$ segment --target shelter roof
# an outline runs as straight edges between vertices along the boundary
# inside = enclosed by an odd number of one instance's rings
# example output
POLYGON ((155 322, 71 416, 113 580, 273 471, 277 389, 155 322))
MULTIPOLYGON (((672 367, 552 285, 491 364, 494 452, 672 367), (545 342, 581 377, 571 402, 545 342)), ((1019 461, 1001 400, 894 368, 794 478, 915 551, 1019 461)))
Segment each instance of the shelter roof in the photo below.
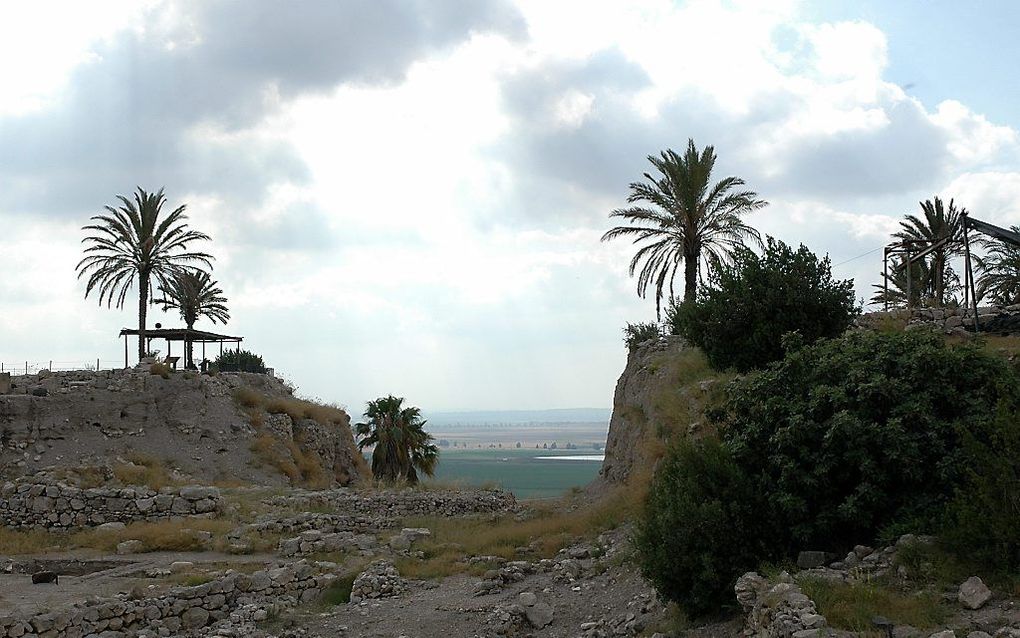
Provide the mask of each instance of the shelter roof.
MULTIPOLYGON (((232 336, 185 328, 154 328, 145 330, 145 337, 153 339, 163 339, 171 341, 212 342, 241 342, 244 338, 237 336, 232 336)), ((135 329, 123 328, 120 332, 120 336, 139 336, 139 330, 135 329)))

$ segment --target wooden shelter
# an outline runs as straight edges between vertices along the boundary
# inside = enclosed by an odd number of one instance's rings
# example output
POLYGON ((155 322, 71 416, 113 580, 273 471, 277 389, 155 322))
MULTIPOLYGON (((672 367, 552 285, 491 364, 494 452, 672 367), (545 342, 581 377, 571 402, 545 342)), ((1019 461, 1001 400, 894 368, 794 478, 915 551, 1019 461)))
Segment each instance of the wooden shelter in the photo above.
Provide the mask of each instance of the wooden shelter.
MULTIPOLYGON (((182 354, 186 355, 188 350, 188 344, 202 343, 202 360, 206 358, 206 343, 219 344, 219 353, 222 354, 224 350, 224 344, 233 344, 235 349, 239 349, 239 345, 243 341, 242 337, 217 334, 199 330, 183 328, 154 328, 144 330, 144 337, 146 341, 146 350, 151 351, 151 342, 155 339, 163 339, 166 343, 166 352, 167 360, 175 363, 179 358, 172 357, 171 342, 182 342, 182 354)), ((129 353, 128 337, 139 336, 140 330, 125 328, 118 333, 124 338, 125 350, 125 368, 129 367, 128 357, 129 353)))

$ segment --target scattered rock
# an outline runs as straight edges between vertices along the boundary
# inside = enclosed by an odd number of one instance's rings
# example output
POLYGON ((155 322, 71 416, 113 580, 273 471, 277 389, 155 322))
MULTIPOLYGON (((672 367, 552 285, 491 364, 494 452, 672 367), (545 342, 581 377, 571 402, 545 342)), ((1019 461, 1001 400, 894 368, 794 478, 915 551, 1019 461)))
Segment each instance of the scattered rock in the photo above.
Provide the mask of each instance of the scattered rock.
POLYGON ((145 548, 144 544, 141 540, 133 539, 126 540, 117 544, 116 549, 116 553, 119 555, 124 555, 140 553, 144 552, 145 548))
POLYGON ((552 623, 554 618, 554 611, 552 607, 543 602, 537 602, 532 606, 526 607, 524 611, 525 616, 530 624, 538 630, 552 623))
POLYGON ((524 607, 531 607, 535 605, 538 601, 537 597, 534 593, 525 591, 520 593, 518 597, 519 603, 524 607))
POLYGON ((801 551, 798 555, 797 562, 797 566, 803 569, 810 569, 826 565, 831 559, 831 554, 821 551, 801 551))
POLYGON ((973 576, 960 585, 958 596, 958 601, 965 607, 972 610, 978 609, 985 605, 992 596, 992 593, 979 577, 973 576))

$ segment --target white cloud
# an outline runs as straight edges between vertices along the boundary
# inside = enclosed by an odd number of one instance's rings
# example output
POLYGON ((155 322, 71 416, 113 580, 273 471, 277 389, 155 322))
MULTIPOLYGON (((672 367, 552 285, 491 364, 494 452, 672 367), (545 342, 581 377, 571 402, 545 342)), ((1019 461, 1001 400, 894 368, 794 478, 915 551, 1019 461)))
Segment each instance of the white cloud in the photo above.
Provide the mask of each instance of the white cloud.
POLYGON ((528 37, 499 11, 463 21, 455 10, 446 12, 443 33, 414 28, 401 13, 381 37, 410 33, 413 47, 355 46, 359 33, 331 41, 330 56, 296 37, 306 29, 331 29, 331 3, 319 4, 318 25, 286 11, 277 29, 255 19, 232 25, 213 5, 161 3, 153 14, 156 47, 134 53, 129 11, 108 21, 84 14, 59 45, 0 91, 0 137, 36 154, 0 152, 0 179, 24 195, 0 210, 0 224, 19 229, 3 238, 6 263, 33 264, 31 271, 0 283, 1 305, 19 310, 0 314, 0 357, 32 358, 57 349, 83 357, 117 355, 116 329, 134 323, 134 310, 108 311, 83 300, 73 275, 83 217, 141 179, 169 180, 171 203, 188 202, 193 224, 213 235, 218 277, 232 303, 231 327, 309 393, 359 408, 364 399, 391 391, 436 408, 607 405, 624 356, 618 333, 624 322, 651 319, 655 304, 637 299, 626 272, 632 246, 598 242, 612 208, 623 205, 628 183, 648 169, 645 156, 690 138, 717 145, 719 175, 739 174, 774 205, 748 220, 766 232, 831 255, 839 277, 854 276, 861 295, 876 278, 881 257, 858 257, 883 244, 902 213, 938 189, 993 223, 1020 223, 1017 132, 971 110, 964 95, 930 110, 887 78, 891 37, 867 22, 815 23, 804 19, 797 3, 645 0, 630 2, 520 0, 528 37), (209 77, 170 73, 171 83, 121 85, 106 69, 186 70, 184 51, 215 63, 209 77), (44 197, 57 199, 67 222, 44 216, 44 197), (245 57, 264 32, 272 32, 256 61, 245 57))

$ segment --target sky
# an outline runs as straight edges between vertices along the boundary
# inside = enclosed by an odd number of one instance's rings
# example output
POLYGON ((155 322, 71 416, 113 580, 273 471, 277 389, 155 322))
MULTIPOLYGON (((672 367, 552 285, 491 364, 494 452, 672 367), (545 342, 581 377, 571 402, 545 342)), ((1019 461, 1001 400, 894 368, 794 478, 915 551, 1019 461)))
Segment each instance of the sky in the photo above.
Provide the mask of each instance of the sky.
MULTIPOLYGON (((426 410, 608 407, 626 356, 621 330, 627 322, 655 320, 654 299, 639 299, 626 267, 633 248, 625 242, 601 243, 610 211, 625 204, 629 184, 649 168, 647 156, 694 141, 717 149, 716 178, 738 174, 771 205, 746 220, 764 233, 830 256, 836 277, 853 278, 862 299, 879 279, 881 248, 901 218, 933 195, 954 199, 976 217, 1001 225, 1020 224, 1020 81, 1015 73, 1020 6, 1012 2, 690 1, 497 0, 187 1, 5 2, 0 13, 0 362, 68 366, 100 359, 104 367, 124 361, 119 329, 137 326, 136 303, 120 310, 98 305, 74 276, 87 219, 135 188, 166 189, 169 207, 186 204, 191 226, 212 236, 213 272, 229 300, 232 319, 226 327, 200 322, 195 327, 237 335, 306 396, 346 405, 357 416, 367 400, 393 393, 426 410)), ((178 325, 177 317, 152 309, 149 324, 178 325)))

